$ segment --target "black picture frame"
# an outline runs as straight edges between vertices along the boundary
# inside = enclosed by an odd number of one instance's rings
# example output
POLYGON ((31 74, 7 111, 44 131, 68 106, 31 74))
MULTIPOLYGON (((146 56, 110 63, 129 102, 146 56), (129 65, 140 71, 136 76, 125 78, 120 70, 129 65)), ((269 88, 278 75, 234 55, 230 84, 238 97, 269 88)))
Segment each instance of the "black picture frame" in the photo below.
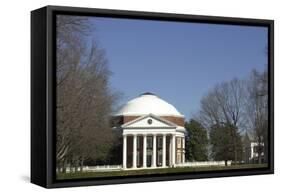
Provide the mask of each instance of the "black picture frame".
POLYGON ((270 174, 274 173, 274 20, 252 19, 193 15, 162 13, 116 10, 87 8, 66 7, 56 6, 47 6, 31 12, 31 182, 46 188, 69 187, 76 186, 99 185, 129 183, 159 181, 163 181, 204 178, 221 177, 249 175, 270 174), (196 172, 184 174, 155 175, 132 177, 119 177, 92 179, 66 180, 56 180, 55 175, 55 167, 56 113, 55 109, 56 95, 55 78, 56 80, 56 52, 55 45, 56 41, 55 18, 56 14, 95 16, 125 18, 130 18, 148 20, 174 21, 217 24, 226 24, 252 26, 263 26, 268 28, 268 58, 269 70, 268 74, 269 86, 269 129, 268 140, 269 144, 268 149, 268 167, 256 169, 246 169, 204 172, 196 172))

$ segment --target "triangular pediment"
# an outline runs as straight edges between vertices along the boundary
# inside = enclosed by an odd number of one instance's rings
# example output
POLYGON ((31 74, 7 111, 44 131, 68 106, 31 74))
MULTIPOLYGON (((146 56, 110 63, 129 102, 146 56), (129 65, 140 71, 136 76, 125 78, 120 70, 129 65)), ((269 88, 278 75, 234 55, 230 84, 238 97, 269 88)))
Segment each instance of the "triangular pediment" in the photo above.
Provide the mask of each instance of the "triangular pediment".
POLYGON ((122 125, 122 128, 175 128, 178 126, 173 123, 165 119, 164 119, 152 114, 148 114, 150 115, 143 116, 122 125))

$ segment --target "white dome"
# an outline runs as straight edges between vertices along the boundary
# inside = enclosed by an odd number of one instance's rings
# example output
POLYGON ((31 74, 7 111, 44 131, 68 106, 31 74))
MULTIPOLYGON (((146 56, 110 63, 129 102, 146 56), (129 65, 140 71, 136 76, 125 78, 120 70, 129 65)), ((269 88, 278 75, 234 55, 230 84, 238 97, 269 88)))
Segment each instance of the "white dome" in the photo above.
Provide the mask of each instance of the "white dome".
POLYGON ((144 93, 138 97, 131 100, 126 103, 116 114, 116 116, 119 115, 130 116, 137 115, 142 115, 153 114, 159 116, 171 116, 184 117, 174 106, 163 100, 155 95, 151 93, 144 93))

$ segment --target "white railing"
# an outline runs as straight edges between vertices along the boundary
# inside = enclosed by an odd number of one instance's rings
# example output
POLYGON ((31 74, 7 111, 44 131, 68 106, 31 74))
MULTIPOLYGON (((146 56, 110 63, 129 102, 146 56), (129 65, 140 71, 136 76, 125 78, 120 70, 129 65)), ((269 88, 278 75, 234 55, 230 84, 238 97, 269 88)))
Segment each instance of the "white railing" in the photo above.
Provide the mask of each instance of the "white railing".
MULTIPOLYGON (((174 167, 195 167, 220 166, 225 166, 225 161, 194 161, 192 162, 187 162, 179 164, 175 164, 174 167)), ((84 166, 83 168, 83 172, 87 172, 104 171, 114 171, 123 170, 122 165, 100 165, 98 166, 84 166)), ((66 172, 74 172, 76 168, 68 167, 66 168, 66 172)), ((228 160, 230 161, 227 161, 227 166, 230 166, 232 161, 228 160)), ((78 167, 78 172, 81 171, 80 167, 79 169, 78 167)))
MULTIPOLYGON (((122 165, 101 165, 97 166, 83 166, 83 167, 82 171, 84 172, 101 171, 111 171, 120 170, 122 169, 122 165)), ((67 174, 69 172, 75 172, 75 168, 73 167, 67 167, 66 170, 67 174)), ((79 166, 76 170, 76 171, 81 172, 81 168, 79 166)), ((55 170, 58 172, 58 169, 55 170)))
MULTIPOLYGON (((193 167, 208 166, 225 166, 225 161, 196 161, 192 162, 186 162, 181 164, 177 164, 174 166, 179 167, 193 167)), ((227 161, 227 165, 229 166, 231 165, 231 161, 229 161, 231 160, 227 161)))
POLYGON ((118 170, 122 169, 122 165, 100 165, 98 166, 87 166, 83 167, 83 171, 106 171, 111 170, 109 171, 118 170))

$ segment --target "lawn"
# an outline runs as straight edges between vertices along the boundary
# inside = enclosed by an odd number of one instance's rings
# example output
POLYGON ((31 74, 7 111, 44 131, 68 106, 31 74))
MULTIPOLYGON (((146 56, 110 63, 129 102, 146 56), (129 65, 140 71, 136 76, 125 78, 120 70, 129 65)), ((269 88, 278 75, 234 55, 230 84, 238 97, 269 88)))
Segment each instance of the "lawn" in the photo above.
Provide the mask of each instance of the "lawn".
POLYGON ((131 170, 112 171, 102 172, 79 172, 73 173, 75 172, 67 173, 58 173, 57 175, 57 180, 70 179, 93 178, 104 177, 125 176, 149 175, 153 174, 157 174, 161 175, 162 174, 177 173, 181 173, 210 171, 224 170, 239 169, 263 168, 267 167, 267 164, 248 164, 246 165, 241 165, 223 166, 201 167, 183 167, 173 168, 153 169, 131 170))

